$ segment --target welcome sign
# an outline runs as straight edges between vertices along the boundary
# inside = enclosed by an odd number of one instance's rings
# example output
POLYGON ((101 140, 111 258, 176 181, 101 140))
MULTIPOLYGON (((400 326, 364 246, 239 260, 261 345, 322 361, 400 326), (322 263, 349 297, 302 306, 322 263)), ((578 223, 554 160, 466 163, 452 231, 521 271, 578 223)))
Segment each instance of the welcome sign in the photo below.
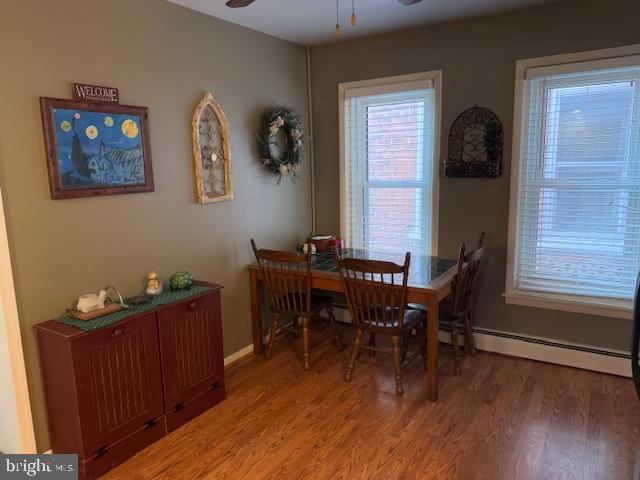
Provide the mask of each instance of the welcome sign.
POLYGON ((79 100, 95 102, 114 103, 119 103, 119 92, 118 88, 93 85, 87 84, 73 83, 72 89, 73 91, 73 97, 75 100, 79 100))

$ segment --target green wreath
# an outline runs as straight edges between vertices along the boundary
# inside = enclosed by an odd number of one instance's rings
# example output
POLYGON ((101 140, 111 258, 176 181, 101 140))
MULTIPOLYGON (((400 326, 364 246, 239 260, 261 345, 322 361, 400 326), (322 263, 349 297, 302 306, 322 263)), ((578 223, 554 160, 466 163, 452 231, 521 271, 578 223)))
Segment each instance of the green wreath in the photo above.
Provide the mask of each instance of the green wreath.
POLYGON ((292 109, 282 106, 271 106, 262 113, 260 127, 258 134, 258 144, 263 166, 268 172, 279 176, 278 183, 284 176, 289 176, 294 182, 298 175, 302 155, 303 133, 300 115, 292 109), (287 144, 283 152, 279 156, 274 152, 272 147, 277 144, 276 137, 280 130, 284 132, 287 144))

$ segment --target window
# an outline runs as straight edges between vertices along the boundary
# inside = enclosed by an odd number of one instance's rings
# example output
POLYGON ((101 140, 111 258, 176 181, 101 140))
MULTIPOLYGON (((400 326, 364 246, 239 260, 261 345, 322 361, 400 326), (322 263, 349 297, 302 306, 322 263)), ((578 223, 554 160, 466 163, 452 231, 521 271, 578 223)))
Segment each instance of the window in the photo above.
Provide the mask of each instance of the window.
MULTIPOLYGON (((640 57, 619 57, 615 59, 522 68, 519 89, 521 93, 520 113, 515 123, 513 200, 518 204, 511 219, 510 264, 507 281, 507 297, 537 296, 572 304, 605 305, 623 310, 630 308, 640 261, 640 57)), ((601 314, 612 314, 605 309, 601 314)))
POLYGON ((436 118, 439 102, 437 87, 440 76, 421 74, 407 78, 383 79, 379 81, 358 82, 340 85, 342 146, 341 150, 342 234, 349 247, 368 249, 375 252, 402 253, 409 251, 416 255, 428 255, 435 251, 436 196, 436 118))

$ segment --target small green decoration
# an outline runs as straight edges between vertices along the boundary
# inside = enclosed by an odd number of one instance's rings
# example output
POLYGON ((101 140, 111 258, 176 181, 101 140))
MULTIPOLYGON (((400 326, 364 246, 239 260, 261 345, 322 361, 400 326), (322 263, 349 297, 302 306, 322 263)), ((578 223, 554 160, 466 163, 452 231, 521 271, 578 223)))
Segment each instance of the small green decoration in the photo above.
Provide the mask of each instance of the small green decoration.
POLYGON ((172 275, 170 281, 170 285, 171 291, 182 290, 187 290, 191 288, 193 284, 193 278, 192 274, 186 271, 178 272, 172 275))
POLYGON ((258 146, 264 168, 271 173, 279 176, 278 184, 284 176, 289 176, 293 182, 297 178, 302 155, 303 133, 300 115, 292 109, 282 106, 271 106, 264 111, 261 117, 260 128, 258 132, 258 146), (285 135, 287 145, 279 156, 274 152, 272 147, 278 144, 276 136, 281 129, 285 135))

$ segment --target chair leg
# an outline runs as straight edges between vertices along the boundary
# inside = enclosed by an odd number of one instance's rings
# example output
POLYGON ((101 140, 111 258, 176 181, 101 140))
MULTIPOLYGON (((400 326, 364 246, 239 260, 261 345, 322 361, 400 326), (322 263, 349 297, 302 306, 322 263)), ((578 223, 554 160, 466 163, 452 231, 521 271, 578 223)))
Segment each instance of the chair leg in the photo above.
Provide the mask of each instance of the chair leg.
POLYGON ((458 323, 455 319, 451 319, 450 324, 451 338, 454 357, 455 369, 456 375, 461 373, 460 359, 459 340, 458 323))
POLYGON ((416 329, 417 340, 421 355, 424 360, 426 353, 426 344, 425 340, 426 336, 426 322, 422 322, 416 329))
POLYGON ((293 334, 293 338, 296 339, 300 338, 299 337, 299 318, 294 316, 292 320, 292 326, 294 330, 293 334))
POLYGON ((268 359, 271 357, 272 349, 275 342, 277 332, 278 328, 278 324, 280 319, 280 314, 275 313, 273 317, 269 340, 267 347, 265 350, 265 358, 268 359))
POLYGON ((310 356, 309 349, 309 317, 302 317, 303 331, 302 335, 303 357, 304 370, 310 370, 310 365, 309 360, 310 356))
MULTIPOLYGON (((423 360, 426 359, 427 351, 427 315, 426 310, 423 315, 423 318, 421 323, 419 332, 418 332, 420 336, 419 340, 419 344, 423 360)), ((426 368, 426 362, 425 364, 425 370, 426 368)))
MULTIPOLYGON (((369 332, 369 339, 368 346, 375 347, 376 347, 376 334, 373 332, 369 332)), ((370 350, 369 349, 368 354, 370 357, 374 357, 376 353, 376 351, 374 350, 370 350)))
POLYGON ((402 383, 401 362, 401 355, 399 341, 399 336, 392 336, 392 349, 394 361, 395 372, 396 388, 396 392, 398 396, 402 396, 404 392, 402 383))
POLYGON ((475 355, 476 351, 472 327, 472 318, 470 312, 465 319, 465 334, 464 343, 465 353, 475 355))
POLYGON ((410 332, 407 336, 403 336, 402 338, 401 349, 401 361, 403 362, 405 361, 408 349, 410 338, 411 333, 410 332))
POLYGON ((358 329, 356 333, 355 341, 354 342, 350 359, 344 378, 345 381, 348 382, 351 380, 354 367, 357 359, 360 352, 361 346, 361 341, 363 333, 363 329, 358 329))
POLYGON ((334 335, 337 348, 340 351, 344 349, 342 344, 340 335, 337 326, 332 307, 328 307, 327 310, 328 315, 330 324, 334 335))

